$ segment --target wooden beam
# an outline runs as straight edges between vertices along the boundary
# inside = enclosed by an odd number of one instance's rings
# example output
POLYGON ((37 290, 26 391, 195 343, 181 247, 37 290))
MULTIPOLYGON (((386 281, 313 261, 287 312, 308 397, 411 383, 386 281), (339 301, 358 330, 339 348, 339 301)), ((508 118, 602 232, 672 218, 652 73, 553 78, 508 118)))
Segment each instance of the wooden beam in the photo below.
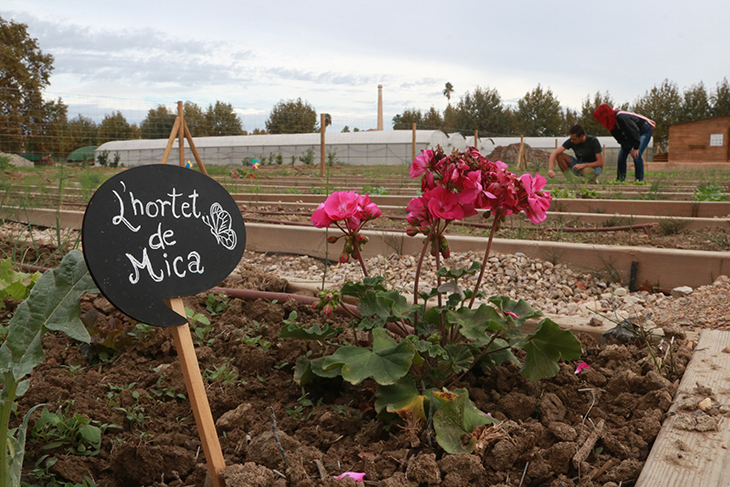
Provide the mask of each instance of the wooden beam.
POLYGON ((730 485, 730 472, 727 467, 730 461, 730 422, 718 415, 705 415, 696 405, 707 397, 713 396, 712 407, 715 411, 727 410, 730 406, 730 392, 727 387, 727 374, 730 369, 730 353, 725 352, 730 346, 730 332, 717 330, 704 330, 690 362, 685 371, 671 407, 635 487, 697 487, 730 485))

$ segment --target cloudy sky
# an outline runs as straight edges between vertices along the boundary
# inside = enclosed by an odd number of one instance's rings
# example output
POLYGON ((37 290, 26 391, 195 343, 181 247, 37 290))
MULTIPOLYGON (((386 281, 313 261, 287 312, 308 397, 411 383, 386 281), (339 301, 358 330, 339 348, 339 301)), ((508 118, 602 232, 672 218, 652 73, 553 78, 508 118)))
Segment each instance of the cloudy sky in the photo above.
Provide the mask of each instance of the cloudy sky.
POLYGON ((262 128, 271 108, 281 100, 303 98, 319 111, 332 114, 335 131, 344 127, 375 128, 377 113, 377 84, 384 84, 384 127, 391 128, 391 117, 409 107, 445 109, 448 100, 442 94, 446 81, 455 86, 452 102, 478 86, 498 89, 505 104, 513 104, 539 84, 552 90, 563 106, 578 109, 587 95, 607 91, 617 103, 632 102, 666 78, 683 89, 702 81, 710 91, 725 77, 730 78, 730 28, 730 1, 678 0, 546 1, 542 0, 418 1, 217 1, 160 0, 108 2, 80 0, 2 0, 0 17, 28 24, 30 35, 38 39, 42 50, 56 57, 47 98, 61 97, 70 106, 69 117, 79 113, 97 119, 117 108, 131 121, 140 121, 151 107, 161 103, 172 107, 177 100, 190 100, 204 107, 219 100, 232 104, 243 120, 245 129, 262 128))

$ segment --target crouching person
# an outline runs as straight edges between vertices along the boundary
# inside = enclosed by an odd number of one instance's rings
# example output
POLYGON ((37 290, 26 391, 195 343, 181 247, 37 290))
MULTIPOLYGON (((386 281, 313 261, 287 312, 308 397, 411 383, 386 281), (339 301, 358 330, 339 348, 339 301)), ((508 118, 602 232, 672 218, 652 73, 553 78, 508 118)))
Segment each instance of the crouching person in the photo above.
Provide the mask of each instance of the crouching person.
POLYGON ((585 177, 589 183, 596 184, 598 176, 602 173, 604 163, 604 159, 600 142, 596 137, 587 135, 581 125, 575 125, 569 131, 570 137, 559 147, 551 153, 549 159, 548 176, 551 178, 555 177, 554 167, 556 162, 561 171, 564 173, 570 169, 574 175, 585 177), (568 149, 572 149, 575 155, 574 157, 564 152, 568 149))

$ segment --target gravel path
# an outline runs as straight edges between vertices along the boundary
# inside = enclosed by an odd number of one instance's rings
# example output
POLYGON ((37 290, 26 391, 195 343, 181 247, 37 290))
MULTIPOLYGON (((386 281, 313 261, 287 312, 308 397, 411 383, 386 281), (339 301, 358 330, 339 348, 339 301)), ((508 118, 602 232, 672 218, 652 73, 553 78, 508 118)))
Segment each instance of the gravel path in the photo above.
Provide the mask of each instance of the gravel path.
MULTIPOLYGON (((703 328, 730 329, 730 279, 726 276, 719 276, 713 284, 695 289, 679 288, 672 296, 644 291, 630 292, 616 283, 608 282, 587 273, 576 272, 563 265, 528 258, 522 253, 513 254, 494 254, 489 259, 482 286, 487 295, 507 295, 515 299, 522 298, 535 308, 547 314, 579 317, 587 319, 596 318, 603 324, 617 322, 629 317, 648 317, 650 325, 679 325, 684 331, 697 332, 703 328)), ((274 255, 246 251, 243 261, 264 272, 269 272, 291 281, 306 281, 314 285, 322 283, 323 261, 306 256, 274 255)), ((391 255, 386 258, 382 256, 365 261, 370 274, 386 277, 390 288, 400 289, 408 296, 412 295, 418 255, 391 255)), ((362 278, 362 271, 358 263, 329 265, 326 275, 327 287, 337 288, 348 279, 354 281, 362 278)), ((454 254, 443 264, 450 268, 470 266, 473 261, 481 261, 482 256, 474 252, 454 254)), ((435 272, 433 268, 433 258, 428 258, 421 275, 422 290, 429 290, 435 283, 435 272)), ((476 284, 476 275, 460 280, 463 286, 476 284)))
MULTIPOLYGON (((515 299, 522 298, 535 308, 547 314, 598 319, 601 325, 631 317, 650 316, 650 322, 661 326, 676 324, 686 331, 697 332, 704 328, 730 330, 730 278, 720 275, 713 284, 671 296, 643 291, 631 293, 625 288, 587 273, 576 272, 563 265, 528 258, 522 253, 513 254, 493 254, 489 260, 482 286, 487 295, 507 295, 515 299)), ((242 260, 257 269, 291 281, 305 281, 314 284, 321 284, 324 265, 321 260, 305 256, 268 254, 246 251, 242 260)), ((412 295, 418 255, 391 255, 387 257, 380 256, 366 261, 370 274, 385 276, 390 287, 404 291, 407 296, 412 295)), ((353 262, 328 266, 326 275, 327 287, 337 288, 347 280, 359 280, 363 274, 359 264, 353 262)), ((24 225, 6 224, 0 228, 0 238, 22 245, 29 238, 24 225)), ((454 253, 443 265, 450 267, 469 267, 473 261, 482 262, 482 253, 454 253)), ((421 290, 428 290, 436 283, 432 257, 427 257, 421 277, 421 290)), ((52 228, 34 232, 35 242, 53 245, 59 237, 52 228)), ((60 241, 75 242, 78 236, 76 231, 64 230, 60 241)), ((473 286, 477 278, 470 276, 461 281, 462 286, 473 286)))

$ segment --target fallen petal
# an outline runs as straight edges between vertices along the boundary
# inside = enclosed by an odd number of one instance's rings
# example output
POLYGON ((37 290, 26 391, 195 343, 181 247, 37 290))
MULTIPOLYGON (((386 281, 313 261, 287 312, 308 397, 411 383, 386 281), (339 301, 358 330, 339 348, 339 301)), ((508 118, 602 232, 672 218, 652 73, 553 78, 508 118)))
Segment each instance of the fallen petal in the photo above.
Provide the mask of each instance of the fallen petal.
POLYGON ((575 374, 579 374, 581 371, 585 370, 590 369, 590 367, 586 362, 582 362, 576 367, 575 374))
POLYGON ((339 479, 346 478, 348 477, 353 479, 357 482, 362 482, 365 476, 365 473, 351 472, 345 472, 333 478, 339 479))

